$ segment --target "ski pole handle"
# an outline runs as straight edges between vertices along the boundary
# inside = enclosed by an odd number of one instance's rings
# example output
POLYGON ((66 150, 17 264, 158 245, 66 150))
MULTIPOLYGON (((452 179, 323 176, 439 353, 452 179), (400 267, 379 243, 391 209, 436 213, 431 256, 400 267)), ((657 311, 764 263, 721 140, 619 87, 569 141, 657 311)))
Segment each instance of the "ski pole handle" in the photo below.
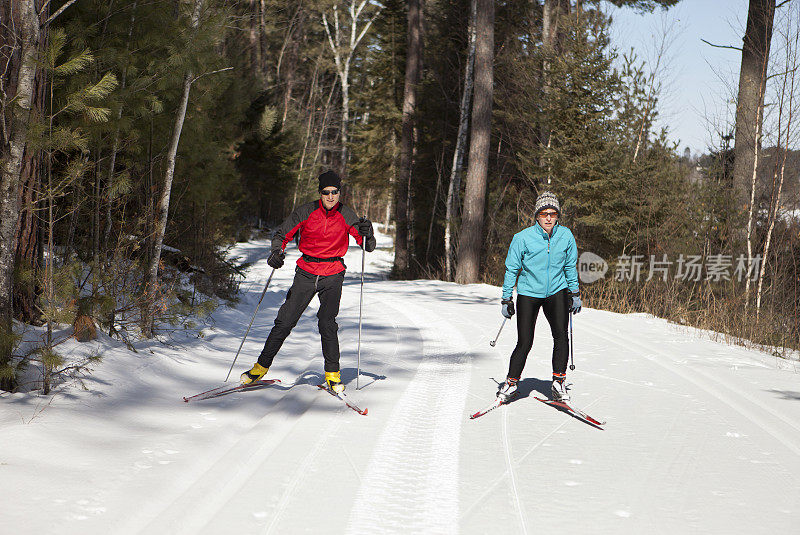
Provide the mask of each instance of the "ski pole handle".
POLYGON ((495 339, 489 342, 491 347, 495 347, 496 343, 499 338, 499 337, 508 318, 504 318, 499 330, 495 339))

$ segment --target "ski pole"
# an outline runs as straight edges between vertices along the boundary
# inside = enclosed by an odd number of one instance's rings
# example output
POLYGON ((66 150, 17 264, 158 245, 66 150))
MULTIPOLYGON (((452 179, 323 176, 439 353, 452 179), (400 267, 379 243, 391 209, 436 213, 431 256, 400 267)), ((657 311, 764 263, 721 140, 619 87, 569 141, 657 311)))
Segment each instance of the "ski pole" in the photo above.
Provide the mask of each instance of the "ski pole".
POLYGON ((272 278, 275 272, 275 267, 270 274, 250 322, 250 323, 242 340, 231 365, 228 373, 226 377, 225 382, 227 382, 229 378, 236 361, 245 341, 251 327, 268 288, 270 284, 272 278))
POLYGON ((359 390, 360 367, 361 347, 362 320, 363 298, 364 273, 365 259, 365 244, 362 240, 362 261, 361 280, 360 293, 359 316, 358 346, 357 375, 357 381, 356 390, 359 390))
POLYGON ((508 318, 504 318, 499 330, 495 339, 489 342, 490 346, 494 347, 495 346, 498 339, 508 318))
POLYGON ((573 320, 572 318, 573 314, 569 314, 570 342, 570 355, 571 359, 570 370, 575 370, 574 359, 573 333, 573 320))

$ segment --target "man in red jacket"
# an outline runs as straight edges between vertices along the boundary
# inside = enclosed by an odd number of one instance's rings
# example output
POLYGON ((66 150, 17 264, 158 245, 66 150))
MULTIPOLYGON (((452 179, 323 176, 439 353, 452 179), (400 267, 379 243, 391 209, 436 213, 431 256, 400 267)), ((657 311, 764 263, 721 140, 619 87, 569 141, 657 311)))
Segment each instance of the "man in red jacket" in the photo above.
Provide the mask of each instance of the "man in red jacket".
POLYGON ((338 331, 336 320, 338 314, 345 271, 343 257, 347 252, 350 235, 368 252, 375 250, 376 242, 371 222, 364 218, 359 219, 352 209, 339 203, 341 179, 334 171, 327 171, 319 176, 320 199, 300 206, 280 225, 272 241, 272 250, 267 263, 277 269, 283 266, 286 246, 299 232, 300 238, 298 247, 302 255, 297 262, 293 284, 287 293, 286 300, 279 311, 257 362, 251 369, 241 375, 241 384, 248 384, 261 379, 267 372, 275 356, 315 294, 319 294, 320 306, 317 315, 324 359, 325 379, 329 388, 336 392, 345 390, 340 377, 338 331))

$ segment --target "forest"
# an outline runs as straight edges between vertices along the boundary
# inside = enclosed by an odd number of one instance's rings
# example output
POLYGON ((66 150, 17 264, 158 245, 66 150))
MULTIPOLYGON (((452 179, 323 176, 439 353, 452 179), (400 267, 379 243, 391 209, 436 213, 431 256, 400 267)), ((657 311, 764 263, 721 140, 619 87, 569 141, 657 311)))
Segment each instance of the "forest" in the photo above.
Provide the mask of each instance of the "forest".
POLYGON ((606 277, 581 286, 586 306, 621 312, 645 312, 783 354, 800 348, 800 155, 796 122, 800 34, 800 1, 750 0, 740 49, 741 69, 731 118, 705 154, 695 158, 674 143, 658 119, 662 90, 657 65, 617 47, 611 37, 608 4, 640 13, 671 9, 681 0, 67 0, 1 0, 0 11, 0 388, 13 391, 23 370, 38 368, 43 392, 66 366, 58 351, 60 326, 71 325, 70 336, 91 338, 96 329, 124 342, 161 336, 173 328, 192 328, 216 307, 235 300, 244 266, 231 262, 225 253, 233 243, 267 235, 299 204, 318 198, 316 177, 333 169, 344 181, 342 200, 395 239, 392 277, 499 285, 511 236, 534 223, 533 208, 538 193, 552 190, 561 200, 562 224, 573 230, 579 249, 607 262, 606 277), (46 334, 38 347, 21 349, 19 332, 27 325, 43 327, 46 334))

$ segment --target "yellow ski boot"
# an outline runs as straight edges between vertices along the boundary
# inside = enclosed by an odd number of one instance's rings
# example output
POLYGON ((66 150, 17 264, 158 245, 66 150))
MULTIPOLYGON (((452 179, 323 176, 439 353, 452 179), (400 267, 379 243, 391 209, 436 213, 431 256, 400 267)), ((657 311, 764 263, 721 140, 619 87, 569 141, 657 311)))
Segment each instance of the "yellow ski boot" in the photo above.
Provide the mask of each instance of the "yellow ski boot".
POLYGON ((255 363, 253 367, 248 371, 244 372, 240 377, 240 383, 243 385, 248 385, 261 380, 264 375, 268 372, 269 368, 264 367, 257 363, 255 363))
POLYGON ((325 377, 327 388, 334 392, 338 394, 344 392, 345 386, 341 382, 340 371, 333 372, 329 372, 325 371, 325 377))

